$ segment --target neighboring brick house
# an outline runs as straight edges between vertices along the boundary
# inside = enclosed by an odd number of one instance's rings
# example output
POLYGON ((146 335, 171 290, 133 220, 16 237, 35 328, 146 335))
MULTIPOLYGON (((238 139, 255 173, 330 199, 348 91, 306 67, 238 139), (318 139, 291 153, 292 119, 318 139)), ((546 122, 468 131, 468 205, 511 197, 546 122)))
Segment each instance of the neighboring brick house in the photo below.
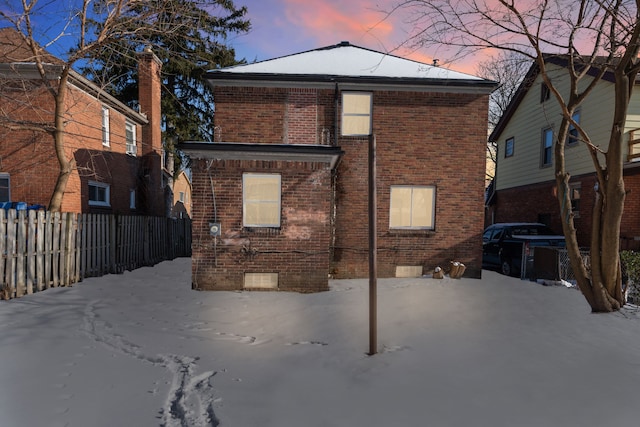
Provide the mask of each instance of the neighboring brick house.
MULTIPOLYGON (((160 118, 160 61, 151 51, 144 51, 139 56, 139 96, 140 112, 134 111, 76 72, 71 72, 65 103, 65 155, 77 163, 63 197, 62 210, 66 212, 141 214, 165 216, 164 187, 160 118)), ((19 34, 11 29, 0 29, 0 97, 3 109, 0 116, 0 201, 26 202, 26 204, 48 206, 59 171, 53 140, 50 134, 35 130, 18 129, 17 122, 23 125, 33 122, 53 126, 54 101, 37 72, 31 53, 23 44, 19 34)), ((60 70, 60 60, 42 51, 45 65, 54 83, 60 70)))
POLYGON ((186 172, 183 169, 174 180, 173 185, 173 203, 171 211, 171 217, 176 218, 191 218, 191 208, 192 192, 191 181, 186 172))
MULTIPOLYGON (((489 218, 494 222, 508 222, 517 221, 545 223, 558 233, 562 232, 559 204, 557 200, 553 150, 555 133, 560 124, 561 114, 558 104, 550 95, 539 74, 538 67, 534 64, 529 70, 502 118, 490 136, 490 141, 496 141, 498 146, 497 169, 492 191, 489 195, 489 218)), ((640 240, 640 151, 638 135, 640 129, 640 93, 634 91, 629 106, 624 133, 627 154, 624 167, 624 178, 627 195, 621 227, 621 235, 623 248, 640 240)), ((595 170, 590 155, 584 143, 568 141, 565 149, 566 169, 571 174, 570 187, 575 216, 578 244, 587 247, 590 243, 592 212, 594 200, 595 170)), ((575 113, 574 118, 587 132, 595 144, 606 150, 613 119, 614 101, 614 82, 612 73, 607 73, 575 113)), ((547 67, 554 85, 563 93, 568 93, 567 61, 561 56, 547 56, 547 67)))
POLYGON ((344 43, 271 60, 212 71, 205 76, 213 88, 216 105, 216 141, 209 143, 185 143, 180 146, 192 159, 193 178, 193 287, 199 289, 226 289, 261 288, 303 291, 328 290, 328 278, 359 278, 368 277, 368 134, 375 135, 377 150, 377 203, 378 277, 417 276, 457 259, 467 265, 467 277, 480 277, 488 97, 497 83, 476 77, 366 49, 344 43))

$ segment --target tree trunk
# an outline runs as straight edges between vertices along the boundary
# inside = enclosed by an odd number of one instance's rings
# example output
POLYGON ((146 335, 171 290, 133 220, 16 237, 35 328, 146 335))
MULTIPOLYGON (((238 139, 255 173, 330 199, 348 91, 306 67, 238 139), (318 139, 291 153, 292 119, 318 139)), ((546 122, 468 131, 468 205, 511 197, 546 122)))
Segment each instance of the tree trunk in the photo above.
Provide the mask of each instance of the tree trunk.
POLYGON ((59 173, 48 207, 50 211, 57 212, 61 211, 64 194, 69 178, 75 167, 75 158, 67 159, 65 151, 65 125, 64 121, 65 105, 68 77, 68 71, 62 71, 59 81, 57 89, 51 92, 54 98, 55 107, 54 114, 54 121, 53 140, 56 156, 59 166, 59 173))

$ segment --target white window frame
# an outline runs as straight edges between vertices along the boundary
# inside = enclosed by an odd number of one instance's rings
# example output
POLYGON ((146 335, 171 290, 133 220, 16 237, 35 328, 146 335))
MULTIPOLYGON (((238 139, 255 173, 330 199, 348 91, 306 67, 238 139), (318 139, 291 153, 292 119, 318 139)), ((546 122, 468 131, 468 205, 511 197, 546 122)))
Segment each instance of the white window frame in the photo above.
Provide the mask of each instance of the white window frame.
POLYGON ((126 150, 126 154, 134 156, 138 155, 137 154, 137 144, 136 125, 128 120, 125 123, 125 128, 126 150), (128 137, 129 134, 131 134, 132 138, 131 142, 128 137))
POLYGON ((271 227, 273 228, 280 227, 281 223, 281 210, 282 206, 281 202, 282 190, 282 179, 280 174, 250 173, 243 173, 242 192, 243 225, 243 227, 271 227), (260 178, 277 178, 277 183, 278 189, 277 200, 273 199, 268 199, 250 198, 245 190, 248 179, 258 179, 260 178), (277 204, 277 221, 273 222, 258 221, 254 222, 249 220, 248 216, 248 206, 253 205, 259 205, 262 204, 277 204))
POLYGON ((184 204, 185 202, 185 193, 184 191, 180 191, 179 194, 179 201, 184 204))
POLYGON ((0 188, 6 188, 7 194, 7 200, 4 200, 0 199, 0 202, 10 202, 11 200, 11 191, 10 174, 0 172, 0 184, 0 188), (6 187, 3 185, 1 183, 4 180, 6 180, 6 187))
POLYGON ((88 181, 89 191, 89 205, 91 206, 110 207, 110 185, 108 184, 95 181, 88 181), (90 195, 90 187, 94 187, 105 190, 105 200, 91 200, 90 195))
POLYGON ((367 136, 372 134, 372 118, 373 96, 372 92, 346 91, 341 92, 342 97, 341 136, 367 136), (366 119, 362 126, 353 126, 353 121, 349 119, 366 119), (362 110, 361 108, 366 102, 368 97, 368 106, 362 110), (360 101, 354 109, 353 101, 360 101))
POLYGON ((102 110, 102 145, 106 147, 110 147, 110 122, 109 109, 103 105, 102 110))
POLYGON ((389 204, 389 229, 395 229, 424 230, 435 230, 435 222, 436 190, 436 186, 432 185, 395 185, 390 187, 390 191, 389 195, 390 199, 389 204), (416 199, 414 197, 414 190, 427 190, 430 194, 431 200, 426 202, 427 215, 428 221, 424 224, 414 224, 414 207, 416 203, 416 199), (398 210, 403 208, 401 207, 394 206, 394 198, 393 196, 394 190, 405 190, 407 189, 411 189, 409 212, 409 223, 398 223, 397 215, 400 214, 398 210))

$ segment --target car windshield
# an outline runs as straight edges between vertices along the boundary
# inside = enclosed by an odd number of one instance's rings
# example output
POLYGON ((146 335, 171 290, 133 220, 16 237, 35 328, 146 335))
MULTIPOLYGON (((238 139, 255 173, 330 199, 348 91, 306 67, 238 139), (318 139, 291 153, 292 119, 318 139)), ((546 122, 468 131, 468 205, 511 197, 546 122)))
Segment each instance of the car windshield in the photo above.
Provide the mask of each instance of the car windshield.
POLYGON ((555 235, 555 233, 549 228, 545 226, 519 226, 511 228, 511 235, 555 235))

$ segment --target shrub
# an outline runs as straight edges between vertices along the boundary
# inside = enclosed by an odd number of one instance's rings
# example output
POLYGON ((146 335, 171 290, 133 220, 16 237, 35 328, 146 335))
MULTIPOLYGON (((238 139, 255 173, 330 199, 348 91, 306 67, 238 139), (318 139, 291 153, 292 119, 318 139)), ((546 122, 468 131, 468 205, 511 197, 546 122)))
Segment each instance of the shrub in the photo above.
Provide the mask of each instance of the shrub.
POLYGON ((632 251, 622 251, 620 255, 623 277, 623 287, 626 283, 627 301, 634 304, 640 304, 640 252, 632 251))

